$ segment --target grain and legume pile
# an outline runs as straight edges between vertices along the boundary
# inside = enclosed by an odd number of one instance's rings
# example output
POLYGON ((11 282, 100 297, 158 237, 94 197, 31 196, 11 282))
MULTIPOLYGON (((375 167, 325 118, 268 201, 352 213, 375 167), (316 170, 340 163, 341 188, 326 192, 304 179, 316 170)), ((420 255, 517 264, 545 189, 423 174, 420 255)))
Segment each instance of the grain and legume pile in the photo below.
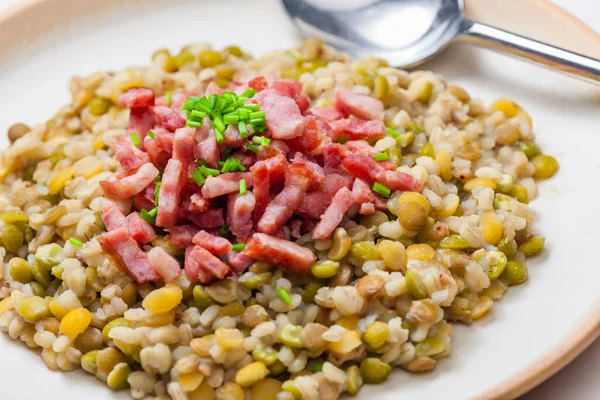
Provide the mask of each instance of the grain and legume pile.
POLYGON ((11 145, 0 158, 0 257, 0 329, 38 351, 50 369, 68 371, 82 368, 115 390, 128 389, 134 399, 335 399, 345 393, 356 396, 362 385, 385 382, 395 366, 414 373, 432 370, 439 360, 451 354, 452 321, 470 323, 483 317, 510 286, 523 284, 529 276, 525 258, 541 252, 545 239, 529 230, 535 216, 528 203, 537 196, 536 180, 549 178, 558 171, 558 162, 535 145, 531 117, 510 99, 499 99, 488 107, 431 71, 404 72, 373 58, 355 61, 311 38, 297 49, 273 52, 256 59, 234 46, 217 52, 207 45, 190 45, 173 56, 166 50, 156 51, 149 66, 74 78, 69 85, 73 100, 42 126, 13 125, 8 132, 11 145))

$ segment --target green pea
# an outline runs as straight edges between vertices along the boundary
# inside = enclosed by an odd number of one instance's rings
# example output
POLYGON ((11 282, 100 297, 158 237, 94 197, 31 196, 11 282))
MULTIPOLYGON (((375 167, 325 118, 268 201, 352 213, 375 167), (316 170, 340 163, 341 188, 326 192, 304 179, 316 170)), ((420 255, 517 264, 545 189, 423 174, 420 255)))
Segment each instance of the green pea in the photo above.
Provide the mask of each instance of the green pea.
POLYGON ((436 337, 429 337, 415 345, 415 353, 417 357, 428 357, 437 354, 442 353, 445 349, 446 344, 444 340, 436 337))
POLYGON ((185 51, 182 51, 182 52, 175 56, 171 58, 171 62, 173 66, 175 69, 179 69, 186 64, 193 62, 195 58, 194 58, 193 54, 190 53, 185 51))
POLYGON ((323 279, 329 278, 335 276, 340 266, 339 262, 328 260, 319 260, 311 266, 311 272, 315 277, 323 279))
POLYGON ((8 129, 8 137, 10 142, 13 143, 17 140, 22 137, 26 134, 31 130, 28 126, 22 123, 18 123, 13 125, 8 129))
POLYGON ((81 365, 84 370, 89 373, 93 375, 97 373, 98 369, 96 364, 96 360, 99 352, 99 350, 94 350, 84 354, 81 358, 81 365))
POLYGON ((272 276, 271 272, 262 272, 264 273, 254 274, 250 273, 246 274, 240 279, 240 283, 245 287, 249 289, 257 289, 261 287, 269 282, 272 276))
POLYGON ((258 348, 252 351, 252 356, 254 360, 262 362, 267 366, 273 365, 278 359, 278 352, 271 347, 266 346, 268 347, 258 348))
POLYGON ((95 97, 90 101, 88 105, 90 113, 95 116, 100 116, 105 114, 110 108, 112 104, 111 100, 103 97, 95 97))
POLYGON ((460 249, 458 250, 466 249, 470 246, 468 240, 459 235, 450 235, 441 240, 438 246, 442 248, 453 249, 460 249))
POLYGON ((407 131, 414 132, 414 134, 420 133, 423 132, 423 128, 416 122, 415 121, 411 121, 408 125, 406 129, 407 131))
POLYGON ((13 224, 6 224, 1 234, 2 244, 8 253, 16 253, 20 249, 24 242, 24 235, 18 227, 13 224))
POLYGON ((225 60, 222 55, 218 52, 209 50, 202 52, 199 56, 199 61, 203 68, 209 68, 223 63, 225 60))
POLYGON ((29 283, 33 278, 31 266, 26 260, 21 258, 16 257, 9 260, 9 270, 11 278, 14 280, 24 284, 29 283))
POLYGON ((43 297, 45 296, 45 290, 43 286, 36 282, 30 282, 29 284, 31 287, 36 296, 43 297))
POLYGON ((34 279, 44 287, 48 286, 50 282, 50 271, 51 270, 47 269, 36 260, 34 260, 32 267, 32 272, 34 279))
POLYGON ((501 239, 497 245, 498 250, 502 252, 506 257, 509 260, 513 259, 516 255, 517 251, 517 244, 515 240, 507 237, 505 237, 501 239))
POLYGON ((554 157, 547 155, 539 155, 534 157, 531 161, 535 168, 535 171, 533 175, 534 179, 547 179, 554 175, 558 171, 559 167, 558 161, 554 157))
POLYGON ((518 185, 513 185, 510 191, 509 190, 509 195, 515 198, 520 202, 526 204, 530 203, 529 202, 528 193, 526 189, 522 186, 518 185))
POLYGON ((31 323, 34 323, 46 317, 49 311, 48 302, 44 298, 37 296, 29 296, 24 298, 18 303, 17 307, 17 311, 22 318, 31 323))
POLYGON ((350 249, 350 252, 353 256, 362 260, 375 260, 382 259, 376 246, 373 242, 363 241, 359 242, 353 243, 350 249))
POLYGON ((107 385, 111 388, 115 390, 120 390, 129 387, 127 379, 129 375, 132 371, 130 367, 125 363, 121 363, 116 365, 112 371, 109 374, 107 378, 107 385))
POLYGON ((401 147, 402 148, 408 147, 414 140, 415 136, 415 132, 407 130, 405 133, 399 135, 396 140, 397 146, 401 147))
POLYGON ((349 394, 353 396, 357 394, 360 390, 363 384, 363 380, 361 376, 359 366, 353 365, 346 370, 346 378, 347 376, 346 384, 347 390, 349 394))
POLYGON ((426 287, 420 275, 417 270, 413 269, 408 269, 405 276, 405 281, 407 288, 412 296, 416 299, 422 299, 426 297, 427 293, 426 287))
POLYGON ((303 346, 302 342, 300 338, 300 335, 302 331, 302 327, 297 325, 287 324, 281 329, 279 334, 279 338, 281 342, 289 347, 296 348, 302 348, 303 346))
POLYGON ((365 358, 360 364, 360 369, 361 375, 365 383, 377 384, 385 381, 389 376, 393 368, 388 364, 382 361, 378 358, 365 358))
POLYGON ((222 51, 226 54, 231 55, 232 55, 236 57, 241 57, 243 56, 243 52, 239 47, 235 46, 231 46, 226 48, 222 51))
POLYGON ((208 307, 213 304, 213 301, 206 291, 204 286, 202 285, 196 285, 193 290, 193 295, 194 299, 199 306, 204 308, 208 307))
POLYGON ((423 103, 428 103, 430 100, 433 93, 433 84, 430 82, 426 82, 421 91, 417 97, 416 100, 423 103))
POLYGON ((526 281, 528 277, 528 270, 526 264, 516 260, 509 260, 501 276, 502 281, 503 280, 510 286, 520 285, 526 281))
POLYGON ((486 254, 486 258, 488 262, 488 270, 487 274, 490 280, 498 279, 505 269, 507 265, 507 258, 505 254, 499 251, 491 251, 486 254))
POLYGON ((281 374, 285 372, 287 368, 280 360, 277 360, 276 362, 269 366, 268 365, 269 372, 270 370, 271 375, 276 376, 281 374))
POLYGON ((545 242, 545 237, 540 235, 534 235, 526 240, 519 246, 519 250, 523 252, 526 256, 530 256, 534 255, 538 253, 543 249, 545 242))
POLYGON ((61 246, 55 243, 52 243, 41 246, 36 250, 35 257, 36 262, 40 264, 41 267, 45 269, 50 270, 55 266, 61 262, 63 249, 61 246))
POLYGON ((541 150, 534 142, 524 140, 518 143, 518 148, 521 152, 525 153, 529 160, 542 153, 541 152, 541 150))
POLYGON ((119 327, 129 327, 129 323, 125 318, 121 317, 113 320, 107 323, 102 330, 102 334, 105 342, 107 343, 113 340, 109 337, 109 333, 112 328, 119 327))

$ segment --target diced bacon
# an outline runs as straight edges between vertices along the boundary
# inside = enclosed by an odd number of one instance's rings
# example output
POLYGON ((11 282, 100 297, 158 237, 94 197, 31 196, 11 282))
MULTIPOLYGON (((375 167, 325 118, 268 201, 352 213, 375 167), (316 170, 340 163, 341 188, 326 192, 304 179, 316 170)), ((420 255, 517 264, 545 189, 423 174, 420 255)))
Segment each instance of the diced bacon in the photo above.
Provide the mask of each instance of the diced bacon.
POLYGON ((421 181, 412 177, 411 175, 401 172, 386 170, 378 173, 377 178, 378 182, 392 190, 411 191, 420 191, 423 185, 421 181))
POLYGON ((174 111, 170 108, 165 106, 157 106, 153 108, 156 115, 156 118, 159 126, 171 132, 184 127, 186 123, 186 121, 179 113, 174 111))
POLYGON ((283 140, 279 140, 273 139, 268 147, 259 147, 259 151, 256 154, 258 159, 262 160, 270 158, 275 157, 280 154, 286 155, 290 151, 290 147, 283 140))
POLYGON ((150 183, 144 190, 137 194, 134 198, 134 203, 135 209, 139 210, 143 209, 150 210, 156 205, 154 204, 155 198, 155 188, 156 186, 154 182, 150 183))
POLYGON ((347 141, 345 145, 347 150, 351 153, 358 153, 360 152, 371 155, 381 152, 372 146, 365 140, 351 140, 347 141))
POLYGON ((149 137, 145 138, 144 146, 146 150, 149 157, 150 162, 160 169, 164 169, 170 157, 170 154, 162 150, 158 145, 156 140, 149 137))
POLYGON ((155 139, 157 146, 161 148, 163 151, 168 153, 169 155, 172 154, 174 145, 174 134, 163 128, 158 127, 153 130, 155 134, 155 139))
POLYGON ((266 124, 268 128, 268 133, 272 138, 285 140, 295 138, 303 134, 305 123, 297 104, 290 98, 282 95, 276 90, 269 89, 261 91, 251 99, 261 105, 261 110, 265 112, 266 116, 266 124))
POLYGON ((102 219, 108 232, 122 227, 127 226, 127 219, 120 207, 112 201, 105 200, 102 204, 102 219))
POLYGON ((289 221, 290 235, 292 237, 298 239, 301 235, 302 222, 303 221, 296 219, 289 221))
POLYGON ((140 147, 144 147, 144 141, 147 132, 153 128, 156 122, 156 118, 154 112, 149 108, 131 108, 130 113, 128 128, 128 132, 135 132, 140 140, 140 147))
POLYGON ((358 214, 366 215, 373 214, 375 211, 375 207, 373 203, 371 203, 365 202, 367 203, 362 203, 358 212, 360 213, 358 214))
POLYGON ((338 143, 332 143, 327 145, 324 151, 323 155, 324 165, 325 174, 339 172, 343 159, 349 156, 350 154, 346 148, 342 145, 338 143))
POLYGON ((358 153, 347 157, 342 160, 342 164, 350 174, 357 178, 360 178, 372 182, 376 181, 379 173, 385 171, 377 162, 373 157, 362 153, 358 153))
POLYGON ((194 212, 189 214, 189 219, 197 225, 202 228, 207 228, 205 229, 213 228, 217 228, 223 225, 225 222, 222 209, 209 209, 201 213, 194 212))
POLYGON ((253 88, 256 92, 260 92, 264 90, 268 89, 268 83, 265 77, 263 76, 258 76, 248 81, 248 87, 253 88))
POLYGON ((307 95, 300 95, 296 98, 296 102, 302 115, 305 115, 307 110, 310 108, 310 101, 307 95))
POLYGON ((329 122, 348 117, 347 114, 341 111, 332 105, 327 107, 323 107, 313 108, 310 110, 310 114, 321 120, 327 121, 329 122))
POLYGON ((192 239, 193 243, 202 247, 214 254, 219 255, 223 255, 227 253, 232 250, 232 244, 225 238, 218 236, 213 235, 201 229, 192 239))
POLYGON ((173 148, 173 157, 181 162, 186 170, 189 163, 194 160, 194 150, 196 129, 192 128, 181 128, 176 130, 174 137, 173 148))
POLYGON ((313 191, 306 194, 296 212, 300 216, 311 219, 318 219, 328 207, 337 191, 344 187, 349 187, 350 183, 348 178, 338 174, 331 174, 325 176, 324 184, 322 189, 313 191))
POLYGON ((206 117, 203 124, 196 132, 196 136, 197 146, 195 150, 196 159, 197 158, 202 160, 212 167, 216 167, 220 156, 220 154, 217 143, 214 129, 208 121, 206 117))
POLYGON ((302 88, 302 84, 298 81, 290 79, 282 79, 274 82, 271 88, 278 91, 283 95, 291 98, 296 100, 301 93, 302 88))
POLYGON ((237 158, 244 167, 248 169, 253 166, 257 159, 255 155, 255 153, 249 152, 250 154, 240 151, 237 152, 232 154, 232 158, 233 157, 237 158))
POLYGON ((256 204, 256 201, 253 193, 248 191, 243 195, 236 193, 232 193, 228 195, 227 208, 227 219, 226 221, 233 235, 235 235, 238 240, 243 242, 249 237, 253 226, 251 216, 256 204))
POLYGON ((382 102, 375 98, 366 95, 353 93, 350 89, 345 88, 341 88, 336 91, 334 98, 334 103, 337 108, 344 113, 351 114, 363 119, 384 121, 384 107, 382 102))
POLYGON ((326 131, 322 129, 315 119, 311 116, 305 118, 305 127, 303 135, 297 138, 287 141, 293 150, 309 153, 313 152, 322 143, 326 136, 326 131))
POLYGON ((388 211, 387 204, 387 199, 379 195, 376 195, 373 202, 374 206, 375 209, 381 211, 388 211))
POLYGON ((123 272, 131 276, 139 285, 150 281, 156 281, 162 278, 155 269, 151 267, 146 253, 141 250, 137 242, 131 237, 126 226, 103 234, 98 237, 98 241, 104 252, 123 272))
POLYGON ((223 133, 224 138, 223 145, 232 148, 242 147, 247 140, 240 135, 238 127, 235 125, 228 125, 227 129, 223 133))
POLYGON ((203 196, 199 193, 193 193, 190 199, 191 202, 190 207, 190 211, 195 211, 202 212, 206 211, 209 207, 210 205, 210 201, 202 197, 203 196))
POLYGON ((176 282, 181 276, 182 272, 181 267, 178 261, 170 255, 161 247, 153 247, 147 254, 148 260, 150 264, 162 277, 167 282, 176 282))
POLYGON ((155 238, 156 234, 153 227, 136 212, 131 212, 126 218, 129 231, 132 237, 140 243, 145 244, 149 242, 155 238))
POLYGON ((351 191, 347 188, 343 186, 335 195, 331 203, 321 217, 319 222, 313 231, 312 235, 314 239, 325 239, 331 236, 333 232, 342 220, 346 212, 354 204, 354 198, 351 191))
POLYGON ((313 173, 303 164, 293 163, 287 170, 285 174, 285 184, 284 188, 269 204, 257 225, 257 230, 262 233, 273 234, 279 230, 291 217, 294 212, 300 205, 312 180, 313 173))
POLYGON ((311 185, 312 188, 317 188, 321 187, 325 179, 324 169, 318 164, 308 159, 303 153, 297 152, 294 156, 292 160, 295 163, 302 164, 306 166, 313 174, 311 185))
POLYGON ((209 97, 214 94, 220 95, 223 93, 223 89, 222 89, 214 82, 210 82, 207 87, 205 91, 204 96, 209 97))
POLYGON ((385 124, 381 121, 372 121, 348 119, 342 119, 330 122, 332 128, 334 133, 334 140, 343 135, 346 135, 349 139, 372 138, 382 138, 385 134, 385 124))
POLYGON ((114 199, 125 199, 133 196, 140 192, 153 181, 160 171, 150 163, 146 163, 139 168, 135 173, 120 173, 112 176, 105 180, 100 182, 100 185, 107 197, 114 199))
POLYGON ((207 283, 213 280, 213 278, 221 279, 225 278, 230 271, 229 267, 207 250, 200 246, 197 245, 192 248, 188 248, 186 251, 185 262, 185 269, 188 279, 192 282, 196 282, 199 280, 203 283, 207 283))
POLYGON ((229 263, 230 268, 238 274, 242 274, 255 260, 253 258, 248 256, 242 252, 230 251, 232 252, 227 253, 227 259, 229 263))
POLYGON ((285 176, 285 172, 288 166, 288 163, 284 155, 280 154, 274 157, 264 160, 269 172, 269 177, 271 184, 275 186, 280 184, 284 182, 285 176))
POLYGON ((368 182, 362 179, 355 179, 353 184, 352 191, 353 196, 355 204, 362 205, 360 204, 366 203, 373 202, 375 197, 375 196, 370 187, 368 182))
POLYGON ((182 249, 190 246, 193 242, 193 238, 200 230, 200 228, 194 225, 179 225, 171 228, 170 231, 170 240, 174 247, 182 249))
POLYGON ((316 257, 311 250, 290 241, 280 239, 261 233, 255 233, 246 244, 244 254, 258 260, 267 262, 287 271, 302 275, 307 273, 311 265, 316 261, 316 257))
POLYGON ((253 193, 255 200, 255 204, 252 216, 253 221, 257 222, 263 214, 270 200, 270 181, 269 172, 266 161, 260 161, 250 168, 253 178, 254 185, 253 189, 253 193))
POLYGON ((226 173, 216 176, 217 177, 211 176, 207 177, 201 189, 201 193, 204 198, 209 199, 230 193, 239 192, 239 183, 241 179, 245 179, 246 181, 247 188, 252 187, 253 183, 252 174, 249 172, 234 172, 232 173, 226 173))
POLYGON ((180 201, 180 195, 185 181, 183 166, 180 161, 172 158, 169 161, 165 169, 163 176, 161 188, 159 192, 158 210, 156 218, 156 225, 161 227, 168 228, 172 227, 175 223, 177 218, 177 213, 180 201))
POLYGON ((126 93, 120 94, 117 98, 117 105, 122 108, 146 108, 154 105, 155 99, 155 94, 153 90, 146 88, 130 88, 126 93))
POLYGON ((112 142, 112 146, 115 152, 115 157, 121 165, 124 170, 128 171, 136 169, 140 167, 144 164, 150 162, 148 154, 135 147, 131 141, 122 137, 118 137, 112 142))

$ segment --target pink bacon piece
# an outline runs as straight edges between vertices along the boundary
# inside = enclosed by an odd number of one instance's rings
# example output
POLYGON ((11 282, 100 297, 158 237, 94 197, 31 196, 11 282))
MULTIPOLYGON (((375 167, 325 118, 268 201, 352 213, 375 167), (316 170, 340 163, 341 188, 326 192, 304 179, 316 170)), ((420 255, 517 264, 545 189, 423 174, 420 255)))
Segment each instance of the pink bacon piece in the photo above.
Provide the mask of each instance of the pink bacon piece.
POLYGON ((107 197, 114 199, 125 199, 133 196, 140 192, 154 180, 159 173, 158 169, 150 163, 146 163, 139 168, 136 172, 130 173, 122 172, 112 176, 105 180, 100 182, 100 185, 107 197))
POLYGON ((297 105, 293 99, 283 95, 278 90, 268 89, 260 92, 253 97, 252 101, 260 104, 261 110, 265 112, 266 116, 266 124, 268 128, 268 133, 272 138, 285 140, 295 138, 303 134, 304 128, 304 119, 297 105))
POLYGON ((183 165, 180 161, 172 158, 169 161, 165 169, 163 176, 161 188, 159 193, 158 210, 156 218, 156 225, 161 227, 168 228, 172 227, 176 221, 178 213, 178 207, 180 207, 180 195, 185 181, 183 165))
POLYGON ((186 121, 179 113, 174 111, 170 108, 165 106, 157 106, 153 108, 156 115, 156 119, 159 126, 171 132, 173 132, 180 128, 184 128, 186 121))
POLYGON ((209 199, 221 196, 230 193, 239 192, 239 183, 241 179, 245 179, 247 188, 254 186, 251 172, 233 172, 231 173, 226 173, 215 176, 211 176, 207 177, 201 189, 201 193, 204 198, 209 199))
POLYGON ((335 195, 331 203, 320 218, 320 221, 315 228, 312 235, 314 239, 325 239, 329 237, 340 223, 348 209, 354 204, 354 198, 351 191, 347 188, 343 186, 335 195))
POLYGON ((173 144, 173 157, 181 162, 186 170, 188 165, 194 160, 194 149, 195 141, 196 129, 192 128, 180 128, 175 131, 174 139, 173 144))
POLYGON ((179 225, 171 228, 169 238, 171 243, 177 248, 181 249, 186 248, 193 243, 193 238, 200 230, 199 226, 193 225, 179 225))
POLYGON ((112 146, 115 152, 115 157, 125 171, 129 171, 134 170, 140 167, 144 164, 150 162, 150 159, 147 153, 135 147, 131 141, 122 137, 118 137, 112 141, 112 146))
POLYGON ((121 270, 133 278, 139 285, 151 281, 156 281, 162 278, 150 264, 146 253, 141 250, 138 244, 131 236, 126 226, 103 234, 98 237, 98 241, 104 252, 117 266, 121 270))
POLYGON ((134 239, 143 244, 149 243, 151 241, 157 236, 153 227, 136 212, 133 212, 126 217, 127 223, 128 228, 131 235, 134 239))
POLYGON ((253 193, 255 200, 255 204, 252 216, 253 221, 257 222, 262 216, 270 201, 270 181, 269 170, 265 161, 259 161, 250 168, 254 182, 253 193))
POLYGON ((227 220, 226 220, 232 234, 235 235, 238 240, 243 242, 249 237, 253 227, 252 220, 252 212, 255 208, 256 202, 255 198, 252 192, 247 192, 243 195, 236 193, 228 194, 227 209, 227 220))
POLYGON ((178 261, 170 255, 161 247, 153 247, 147 254, 149 263, 162 277, 167 282, 176 282, 181 276, 182 272, 181 267, 178 261))
POLYGON ((196 142, 198 143, 195 150, 195 157, 204 161, 211 167, 216 167, 220 157, 220 152, 217 143, 214 129, 208 121, 206 117, 202 125, 196 132, 196 142))
POLYGON ((290 241, 279 239, 269 235, 261 233, 255 233, 248 241, 244 250, 244 254, 257 260, 264 261, 277 266, 282 269, 290 271, 294 273, 303 275, 307 273, 311 265, 316 261, 316 257, 311 250, 290 241))
POLYGON ((213 235, 203 230, 202 230, 195 234, 192 240, 193 243, 204 248, 214 254, 219 255, 223 255, 227 253, 232 250, 232 244, 225 238, 213 235))
POLYGON ((198 226, 202 228, 218 228, 222 226, 225 222, 222 209, 209 209, 201 213, 191 212, 188 219, 198 226))
POLYGON ((154 105, 155 101, 155 94, 153 90, 146 88, 130 88, 126 93, 120 94, 117 98, 117 105, 122 108, 146 108, 154 105))
POLYGON ((352 119, 340 119, 335 121, 330 122, 330 126, 332 127, 334 135, 334 139, 336 139, 345 134, 350 139, 373 138, 380 138, 385 136, 385 124, 381 121, 354 120, 352 119))
POLYGON ((351 180, 346 177, 339 174, 330 174, 325 176, 325 180, 321 189, 312 191, 306 194, 296 212, 299 215, 305 218, 314 219, 318 219, 328 207, 337 191, 344 187, 349 187, 351 180))
POLYGON ((341 88, 336 91, 334 98, 334 104, 341 112, 354 115, 360 118, 368 120, 376 120, 383 121, 384 117, 384 105, 380 100, 366 95, 354 93, 349 89, 345 88, 341 88))
POLYGON ((206 284, 214 279, 223 279, 229 274, 230 270, 228 266, 210 252, 202 247, 197 245, 186 249, 185 262, 185 269, 187 277, 191 282, 195 282, 199 281, 206 284))

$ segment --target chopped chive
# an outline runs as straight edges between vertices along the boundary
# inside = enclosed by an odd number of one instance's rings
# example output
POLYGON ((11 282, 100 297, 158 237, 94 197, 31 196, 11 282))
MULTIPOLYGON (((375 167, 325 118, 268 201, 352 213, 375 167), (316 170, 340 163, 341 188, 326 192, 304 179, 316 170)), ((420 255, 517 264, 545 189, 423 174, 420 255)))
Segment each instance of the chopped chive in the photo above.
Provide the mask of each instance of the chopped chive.
POLYGON ((170 107, 172 103, 172 91, 171 93, 170 91, 166 93, 166 96, 167 106, 170 107))
POLYGON ((315 364, 314 371, 316 373, 322 371, 323 367, 323 364, 317 364, 316 366, 315 364))
POLYGON ((77 247, 81 248, 83 244, 82 242, 72 237, 70 237, 69 240, 70 243, 77 247))
POLYGON ((260 145, 262 141, 263 137, 261 136, 253 136, 252 139, 253 142, 260 145))
POLYGON ((155 206, 158 206, 159 195, 162 184, 163 183, 159 182, 156 184, 155 191, 155 198, 154 202, 155 206))
POLYGON ((263 136, 261 140, 261 146, 264 147, 269 147, 271 140, 268 138, 263 136))
POLYGON ((193 172, 191 174, 192 177, 197 184, 198 186, 202 186, 204 184, 205 180, 204 176, 200 170, 200 167, 193 172))
POLYGON ((215 133, 217 143, 223 143, 224 141, 224 136, 222 132, 223 131, 216 130, 215 133))
POLYGON ((211 112, 211 109, 207 106, 201 103, 197 103, 194 108, 199 111, 203 112, 207 114, 211 112))
POLYGON ((255 89, 249 88, 242 93, 240 97, 244 97, 249 98, 253 97, 256 93, 255 89))
POLYGON ((245 244, 243 243, 233 244, 232 249, 234 251, 243 251, 245 248, 245 244))
POLYGON ((202 123, 196 121, 190 120, 188 119, 185 126, 195 128, 200 128, 202 125, 202 123))
POLYGON ((385 186, 377 182, 375 182, 373 186, 372 190, 377 193, 380 194, 385 197, 389 197, 391 190, 385 186))
POLYGON ((339 136, 335 139, 336 144, 337 143, 344 144, 346 143, 348 139, 347 135, 343 134, 339 136))
POLYGON ((132 141, 135 146, 139 146, 140 144, 140 140, 137 134, 138 133, 132 132, 130 133, 130 137, 132 141))
POLYGON ((155 222, 155 218, 157 213, 157 209, 156 207, 151 210, 152 211, 147 211, 146 209, 142 209, 140 212, 140 216, 150 224, 154 224, 155 222))
POLYGON ((210 111, 214 111, 217 103, 218 97, 218 95, 214 94, 210 96, 210 98, 208 107, 210 111))
MULTIPOLYGON (((224 167, 226 163, 227 162, 221 161, 217 161, 217 164, 219 168, 224 168, 224 167)), ((221 170, 221 172, 227 172, 222 170, 221 170)))
POLYGON ((239 115, 235 114, 225 114, 223 118, 223 122, 226 124, 237 124, 239 121, 239 115))
POLYGON ((219 235, 223 237, 227 236, 230 233, 229 228, 227 224, 225 224, 221 226, 219 230, 219 235))
POLYGON ((285 304, 287 305, 291 304, 291 298, 286 289, 282 287, 283 288, 279 288, 277 291, 278 296, 282 299, 285 304))
POLYGON ((266 115, 264 111, 258 111, 250 113, 250 118, 253 119, 258 118, 262 118, 264 119, 266 115))
POLYGON ((247 138, 248 136, 248 131, 245 122, 239 122, 238 127, 240 134, 241 137, 243 138, 247 138))
POLYGON ((259 149, 255 146, 251 144, 247 144, 246 147, 246 149, 256 153, 258 153, 259 149))
POLYGON ((243 108, 252 111, 258 111, 260 107, 260 105, 258 104, 245 104, 241 107, 243 108))
POLYGON ((250 119, 250 124, 254 126, 255 125, 260 125, 265 123, 265 119, 263 118, 256 118, 254 119, 250 119))
POLYGON ((260 133, 263 133, 267 131, 267 127, 263 124, 264 125, 257 125, 253 126, 254 130, 260 133))
POLYGON ((398 138, 400 134, 400 133, 393 129, 389 128, 386 129, 386 134, 393 137, 394 138, 398 138))
POLYGON ((378 161, 384 161, 389 160, 389 155, 386 153, 378 153, 373 155, 373 157, 378 161))
POLYGON ((155 138, 155 133, 151 130, 150 129, 147 133, 147 137, 148 136, 153 139, 155 138))
POLYGON ((225 159, 227 159, 231 153, 232 151, 233 150, 229 147, 226 147, 222 154, 222 158, 225 159))
POLYGON ((233 165, 233 163, 231 159, 227 159, 223 164, 221 167, 221 172, 224 173, 230 172, 233 165))
POLYGON ((206 117, 206 113, 202 111, 194 110, 189 113, 193 116, 202 119, 204 119, 206 117))
POLYGON ((199 167, 199 169, 203 175, 208 176, 218 176, 220 173, 221 172, 217 169, 209 168, 204 165, 203 165, 199 167))
POLYGON ((246 194, 247 190, 247 188, 246 179, 241 179, 239 182, 239 193, 242 195, 246 194))

